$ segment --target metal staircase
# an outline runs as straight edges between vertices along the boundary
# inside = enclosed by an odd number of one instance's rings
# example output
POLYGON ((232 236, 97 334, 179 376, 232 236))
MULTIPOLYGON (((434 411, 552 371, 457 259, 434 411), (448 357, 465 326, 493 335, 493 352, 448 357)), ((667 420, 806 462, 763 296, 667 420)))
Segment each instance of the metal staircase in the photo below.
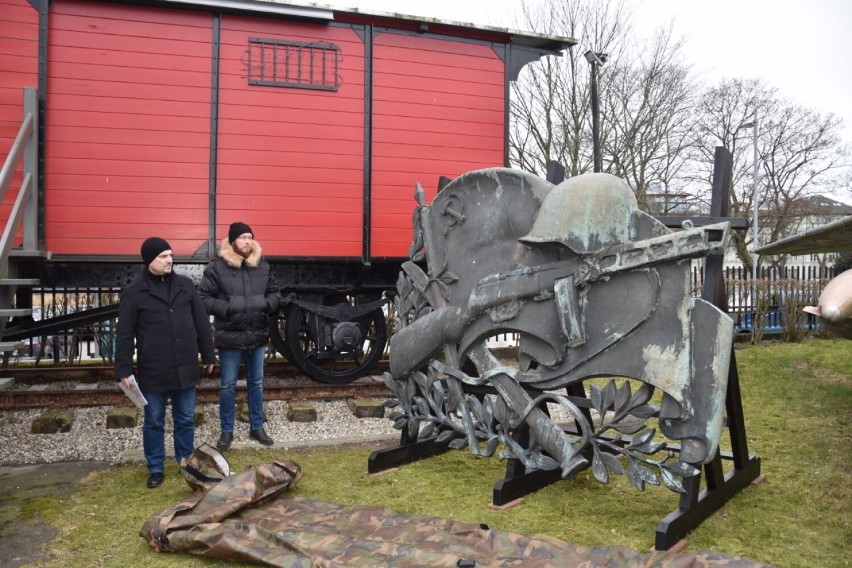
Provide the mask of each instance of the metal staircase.
MULTIPOLYGON (((21 126, 0 171, 0 202, 5 201, 6 194, 17 172, 21 172, 20 188, 14 199, 0 239, 0 353, 12 352, 25 346, 23 341, 10 341, 5 339, 7 324, 11 318, 25 318, 32 315, 31 300, 31 289, 39 284, 38 280, 17 277, 17 266, 15 260, 21 258, 46 257, 46 253, 38 247, 38 210, 37 195, 38 165, 38 110, 36 89, 25 87, 23 117, 21 126)), ((0 378, 0 390, 12 380, 0 378)))

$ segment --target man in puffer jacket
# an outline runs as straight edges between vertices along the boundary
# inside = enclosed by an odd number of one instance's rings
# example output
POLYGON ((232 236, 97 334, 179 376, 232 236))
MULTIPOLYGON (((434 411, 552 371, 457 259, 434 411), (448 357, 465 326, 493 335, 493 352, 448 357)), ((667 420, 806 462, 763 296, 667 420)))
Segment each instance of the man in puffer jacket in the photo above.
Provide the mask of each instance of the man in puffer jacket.
POLYGON ((206 267, 198 290, 208 314, 214 315, 215 343, 218 350, 221 369, 220 404, 220 419, 221 433, 216 445, 219 451, 227 451, 233 440, 234 434, 236 383, 241 362, 246 364, 250 426, 250 438, 264 445, 271 445, 275 442, 265 433, 263 422, 263 367, 266 348, 269 340, 268 327, 269 317, 276 313, 278 308, 278 289, 267 261, 263 259, 261 246, 254 238, 253 230, 243 222, 231 223, 227 238, 222 241, 218 255, 206 267))

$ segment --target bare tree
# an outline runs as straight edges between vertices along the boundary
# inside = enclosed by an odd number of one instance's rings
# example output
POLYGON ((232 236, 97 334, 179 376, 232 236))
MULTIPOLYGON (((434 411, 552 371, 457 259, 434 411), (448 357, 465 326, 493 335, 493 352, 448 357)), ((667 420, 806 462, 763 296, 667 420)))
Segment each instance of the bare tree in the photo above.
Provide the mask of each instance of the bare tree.
POLYGON ((520 27, 538 33, 576 38, 581 42, 560 59, 546 58, 527 66, 512 87, 511 107, 510 156, 512 163, 521 169, 540 174, 545 173, 547 161, 557 161, 565 166, 567 175, 572 176, 591 169, 592 160, 591 125, 589 90, 589 66, 583 55, 584 51, 606 52, 612 56, 621 52, 623 41, 628 33, 632 5, 625 0, 611 0, 596 2, 546 0, 540 3, 524 3, 520 27))
MULTIPOLYGON (((775 97, 775 91, 758 80, 733 79, 723 81, 719 84, 706 88, 701 96, 698 111, 698 120, 695 126, 696 138, 693 155, 695 167, 691 176, 693 183, 707 187, 712 184, 714 149, 720 145, 730 150, 734 163, 729 206, 729 215, 736 217, 747 217, 752 208, 751 169, 753 163, 752 152, 752 131, 744 129, 743 125, 751 121, 756 110, 763 114, 767 101, 775 97)), ((752 263, 748 248, 751 239, 746 234, 734 232, 731 241, 737 255, 746 267, 751 268, 752 263)))
POLYGON ((691 146, 694 142, 693 131, 696 86, 682 57, 682 42, 674 38, 672 28, 659 30, 655 36, 632 50, 635 56, 615 62, 609 71, 611 78, 604 93, 604 108, 602 144, 609 162, 607 171, 627 180, 634 190, 640 202, 652 197, 667 210, 656 209, 661 213, 669 213, 672 206, 680 206, 695 198, 685 193, 686 187, 681 180, 682 171, 686 166, 691 146), (649 190, 656 194, 648 197, 649 190))
POLYGON ((604 170, 626 179, 642 202, 653 183, 653 193, 668 194, 663 203, 681 207, 685 185, 678 178, 688 156, 687 150, 692 142, 693 93, 697 91, 682 57, 682 42, 675 39, 671 28, 661 30, 648 41, 636 41, 631 24, 635 3, 624 0, 597 2, 546 0, 539 4, 525 4, 522 26, 535 32, 574 37, 579 43, 560 60, 546 58, 528 67, 513 87, 510 145, 511 159, 518 168, 542 174, 549 159, 565 165, 567 175, 572 176, 591 170, 593 165, 590 93, 590 66, 583 55, 588 51, 608 54, 607 64, 598 69, 601 114, 601 144, 604 170))
MULTIPOLYGON (((752 121, 756 109, 760 118, 758 128, 758 203, 760 231, 759 240, 767 243, 800 231, 799 221, 809 213, 804 207, 810 202, 808 198, 820 192, 831 193, 841 187, 843 168, 849 165, 849 149, 842 144, 840 136, 842 121, 833 114, 822 114, 782 99, 777 94, 776 90, 755 79, 727 79, 705 90, 701 99, 697 132, 696 154, 698 178, 708 184, 712 173, 712 148, 720 143, 731 150, 734 160, 734 172, 729 204, 732 215, 748 218, 754 207, 752 132, 743 126, 752 121)), ((746 267, 752 268, 752 257, 748 250, 755 236, 738 232, 733 235, 732 242, 738 257, 746 267)))
POLYGON ((762 178, 757 191, 761 195, 759 206, 764 212, 762 224, 765 229, 758 237, 759 241, 765 238, 767 243, 801 231, 800 219, 810 214, 820 214, 820 210, 812 210, 807 206, 813 201, 807 198, 819 192, 833 192, 840 187, 839 169, 849 164, 849 150, 842 145, 840 135, 842 120, 832 114, 822 114, 795 104, 777 101, 764 124, 765 134, 763 138, 762 178))
MULTIPOLYGON (((545 58, 526 67, 511 89, 510 159, 516 167, 542 175, 550 159, 562 163, 570 177, 593 169, 589 65, 583 54, 589 50, 610 55, 605 65, 598 70, 601 113, 601 147, 603 151, 603 169, 628 181, 641 201, 654 201, 653 213, 671 214, 674 207, 696 210, 702 201, 708 201, 712 180, 714 148, 721 144, 732 152, 734 163, 730 208, 731 216, 748 217, 753 208, 753 131, 744 127, 759 112, 759 186, 762 238, 775 240, 799 229, 794 222, 804 214, 801 208, 816 192, 831 193, 849 185, 849 149, 840 142, 841 120, 831 114, 824 115, 781 99, 774 89, 759 80, 731 79, 701 90, 683 56, 682 41, 675 37, 672 27, 660 30, 645 42, 636 41, 631 25, 635 3, 629 0, 584 1, 580 0, 545 0, 525 3, 520 27, 544 34, 574 37, 579 43, 562 58, 545 58)), ((751 269, 750 234, 734 233, 733 246, 744 265, 751 269)))

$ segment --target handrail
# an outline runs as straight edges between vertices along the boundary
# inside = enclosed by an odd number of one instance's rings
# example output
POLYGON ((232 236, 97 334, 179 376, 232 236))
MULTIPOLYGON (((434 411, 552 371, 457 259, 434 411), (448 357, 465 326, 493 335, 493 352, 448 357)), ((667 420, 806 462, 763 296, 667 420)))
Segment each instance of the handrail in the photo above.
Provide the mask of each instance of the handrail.
POLYGON ((28 143, 33 134, 33 113, 27 113, 20 128, 1 171, 0 172, 0 201, 2 201, 17 167, 23 157, 24 146, 28 143))
POLYGON ((27 202, 33 194, 34 180, 30 173, 26 173, 19 192, 11 211, 0 241, 0 277, 4 278, 8 276, 8 261, 13 241, 18 227, 23 219, 27 202))
POLYGON ((23 249, 33 251, 37 250, 37 205, 35 196, 37 179, 37 142, 38 121, 36 112, 37 106, 37 97, 36 90, 32 88, 24 88, 24 115, 21 126, 0 172, 0 202, 4 199, 18 166, 23 163, 23 178, 21 186, 0 238, 0 277, 4 278, 9 276, 9 256, 12 245, 19 227, 23 224, 23 249))

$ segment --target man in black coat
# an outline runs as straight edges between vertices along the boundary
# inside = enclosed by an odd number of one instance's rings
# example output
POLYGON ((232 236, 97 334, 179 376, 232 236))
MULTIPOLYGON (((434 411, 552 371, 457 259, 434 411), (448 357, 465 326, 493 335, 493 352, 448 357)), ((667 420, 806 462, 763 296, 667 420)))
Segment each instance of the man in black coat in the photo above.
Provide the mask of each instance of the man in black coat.
POLYGON ((220 418, 221 434, 217 444, 218 451, 226 451, 232 443, 234 435, 236 384, 241 362, 245 363, 247 376, 250 438, 264 445, 271 445, 275 442, 266 434, 263 423, 263 367, 266 348, 269 341, 269 320, 278 310, 278 288, 272 275, 269 263, 262 256, 262 249, 249 226, 241 221, 230 224, 228 237, 222 241, 218 255, 206 267, 198 290, 208 314, 214 315, 215 343, 219 354, 221 379, 220 392, 220 418))
POLYGON ((133 353, 137 352, 136 379, 148 405, 144 406, 143 448, 149 474, 146 487, 154 488, 162 484, 164 473, 165 447, 164 436, 166 402, 171 399, 174 428, 174 442, 175 458, 178 463, 194 451, 194 415, 196 400, 196 387, 200 380, 199 353, 207 374, 212 372, 215 361, 209 318, 191 279, 172 272, 173 256, 170 245, 163 238, 151 237, 142 243, 141 254, 145 268, 140 276, 122 291, 117 324, 115 366, 116 379, 128 387, 133 370, 133 353))

